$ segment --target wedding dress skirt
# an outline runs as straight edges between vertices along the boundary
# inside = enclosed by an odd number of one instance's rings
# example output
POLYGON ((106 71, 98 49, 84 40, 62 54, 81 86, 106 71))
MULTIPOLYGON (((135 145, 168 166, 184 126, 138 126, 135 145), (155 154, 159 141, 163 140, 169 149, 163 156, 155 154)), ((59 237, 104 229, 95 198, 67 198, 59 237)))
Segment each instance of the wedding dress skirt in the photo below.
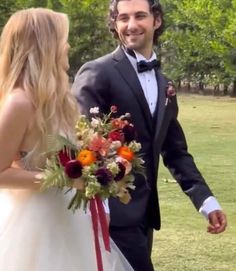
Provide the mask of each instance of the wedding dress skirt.
MULTIPOLYGON (((60 191, 54 189, 44 192, 39 192, 28 190, 13 190, 2 189, 0 192, 0 271, 97 271, 96 255, 94 241, 94 234, 92 228, 92 223, 90 214, 86 213, 82 210, 78 210, 74 213, 66 208, 72 196, 70 193, 66 194, 60 191)), ((106 252, 101 238, 100 242, 104 271, 131 271, 133 270, 111 239, 111 252, 106 252)))

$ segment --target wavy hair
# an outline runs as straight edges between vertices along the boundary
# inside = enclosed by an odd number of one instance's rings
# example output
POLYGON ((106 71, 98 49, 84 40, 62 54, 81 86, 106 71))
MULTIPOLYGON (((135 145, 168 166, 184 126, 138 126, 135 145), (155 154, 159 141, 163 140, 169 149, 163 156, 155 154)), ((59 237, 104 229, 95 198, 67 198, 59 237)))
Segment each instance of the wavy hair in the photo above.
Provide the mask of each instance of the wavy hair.
POLYGON ((40 132, 39 138, 43 141, 48 134, 55 134, 60 131, 66 134, 71 131, 73 133, 74 126, 78 113, 76 102, 70 90, 69 80, 65 66, 65 47, 67 43, 69 27, 69 21, 65 14, 42 8, 31 8, 29 9, 21 10, 12 15, 3 29, 0 41, 0 99, 1 101, 17 87, 21 87, 26 93, 33 105, 35 109, 36 122, 34 123, 40 132))

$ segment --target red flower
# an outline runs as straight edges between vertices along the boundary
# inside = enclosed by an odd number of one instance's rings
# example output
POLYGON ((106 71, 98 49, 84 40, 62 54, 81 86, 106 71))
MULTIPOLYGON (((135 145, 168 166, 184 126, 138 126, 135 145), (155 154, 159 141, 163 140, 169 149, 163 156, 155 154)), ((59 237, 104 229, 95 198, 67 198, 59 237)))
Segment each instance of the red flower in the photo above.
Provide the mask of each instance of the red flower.
POLYGON ((113 105, 112 105, 110 109, 110 110, 112 113, 116 113, 117 111, 117 106, 113 105))
POLYGON ((78 178, 82 175, 82 167, 81 163, 77 160, 70 160, 65 166, 65 172, 68 177, 73 179, 78 178))
POLYGON ((169 81, 167 84, 166 91, 166 99, 165 106, 167 106, 170 101, 171 103, 171 98, 176 95, 176 91, 174 86, 173 83, 174 82, 169 81))
POLYGON ((168 98, 172 97, 176 95, 176 92, 173 82, 169 81, 166 89, 166 95, 168 98))
POLYGON ((108 138, 112 141, 123 141, 123 134, 118 130, 114 130, 112 131, 108 134, 108 138))
POLYGON ((65 166, 70 160, 70 158, 68 154, 65 150, 61 150, 58 154, 60 164, 63 166, 65 166))

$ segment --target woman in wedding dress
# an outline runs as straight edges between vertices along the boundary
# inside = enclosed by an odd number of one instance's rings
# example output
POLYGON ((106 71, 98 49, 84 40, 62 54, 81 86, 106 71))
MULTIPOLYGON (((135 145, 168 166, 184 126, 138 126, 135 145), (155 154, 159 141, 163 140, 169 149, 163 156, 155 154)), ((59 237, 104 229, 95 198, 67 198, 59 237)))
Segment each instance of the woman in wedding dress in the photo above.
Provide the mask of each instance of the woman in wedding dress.
MULTIPOLYGON (((49 134, 56 135, 62 133, 68 136, 73 135, 74 124, 78 115, 77 106, 69 89, 68 77, 66 73, 68 66, 68 20, 67 15, 40 8, 34 8, 16 12, 9 20, 2 31, 0 46, 0 271, 97 271, 97 265, 91 216, 82 210, 78 210, 74 213, 66 208, 71 196, 53 189, 45 192, 40 192, 40 181, 37 177, 45 163, 45 155, 41 155, 47 152, 47 139, 49 134)), ((100 242, 103 266, 103 271, 129 271, 133 270, 111 239, 111 252, 106 251, 102 242, 100 242)), ((74 189, 80 188, 80 181, 74 181, 74 189)))

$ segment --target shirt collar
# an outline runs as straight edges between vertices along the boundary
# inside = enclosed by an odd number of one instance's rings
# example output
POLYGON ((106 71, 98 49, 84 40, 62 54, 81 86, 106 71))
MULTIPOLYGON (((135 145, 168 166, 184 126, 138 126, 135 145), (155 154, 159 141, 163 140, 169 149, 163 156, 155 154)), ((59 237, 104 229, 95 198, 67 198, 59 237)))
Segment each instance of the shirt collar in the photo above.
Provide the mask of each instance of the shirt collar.
POLYGON ((138 62, 142 60, 144 60, 148 62, 152 62, 151 61, 156 59, 156 54, 153 50, 152 55, 149 59, 146 59, 143 55, 139 53, 134 50, 133 50, 136 57, 137 61, 138 62))
POLYGON ((133 51, 135 55, 135 57, 134 57, 127 53, 128 52, 124 49, 126 48, 121 47, 127 57, 136 71, 137 71, 137 62, 142 60, 149 61, 147 62, 157 59, 156 54, 153 50, 152 55, 150 59, 147 59, 142 55, 134 50, 133 51))

